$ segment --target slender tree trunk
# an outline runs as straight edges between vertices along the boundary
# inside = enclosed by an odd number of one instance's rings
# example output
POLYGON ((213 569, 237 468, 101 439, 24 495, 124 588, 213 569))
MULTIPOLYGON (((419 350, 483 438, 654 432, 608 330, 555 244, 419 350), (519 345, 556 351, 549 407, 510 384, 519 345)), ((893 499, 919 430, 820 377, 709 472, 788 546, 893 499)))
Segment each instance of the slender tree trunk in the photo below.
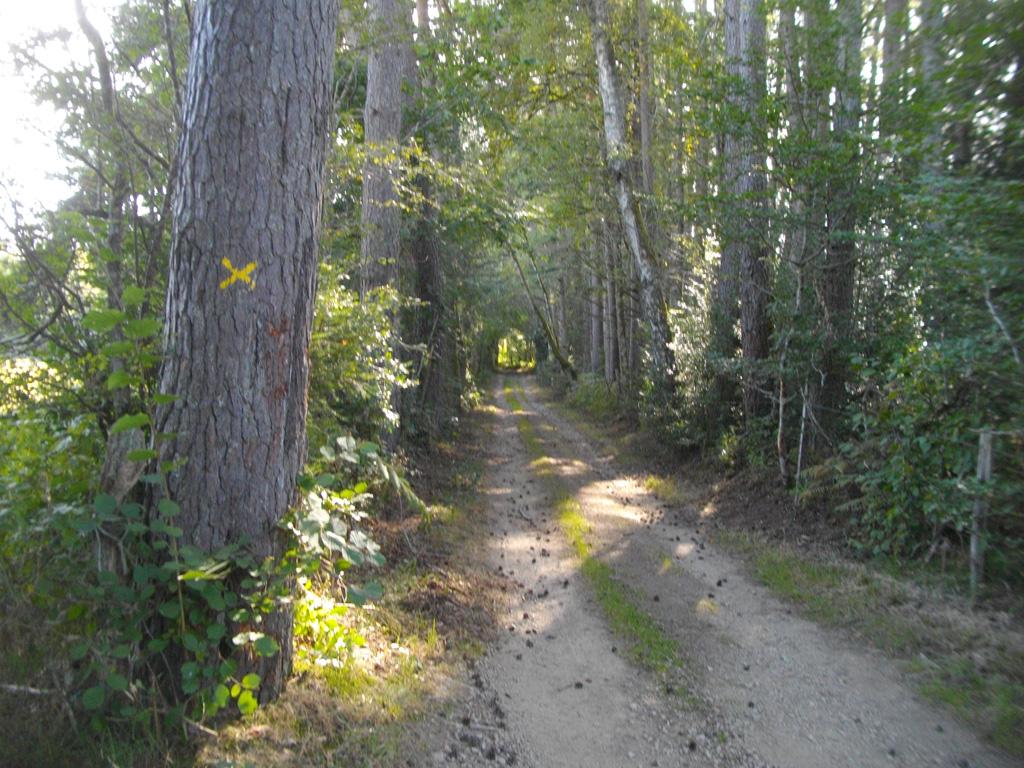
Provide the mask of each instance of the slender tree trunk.
POLYGON ((657 262, 635 197, 629 159, 630 152, 625 133, 626 119, 613 50, 608 35, 608 15, 607 0, 588 0, 587 4, 591 23, 591 32, 597 64, 599 88, 603 106, 608 171, 611 176, 622 223, 624 236, 632 258, 640 288, 642 314, 649 334, 649 373, 660 396, 670 396, 674 388, 672 373, 673 363, 667 314, 657 262))
MULTIPOLYGON (((242 541, 258 562, 282 553, 277 524, 296 499, 295 480, 304 463, 309 365, 308 350, 316 280, 325 158, 332 124, 331 89, 338 8, 336 0, 202 0, 196 5, 175 199, 160 391, 178 398, 158 411, 157 430, 169 438, 160 443, 160 459, 184 462, 168 476, 168 493, 182 507, 178 520, 187 543, 207 552, 242 541)), ((275 656, 242 661, 261 675, 260 699, 268 700, 282 691, 291 667, 292 611, 282 604, 261 626, 282 648, 275 656)))
POLYGON ((725 0, 726 65, 732 81, 729 100, 735 113, 742 116, 742 128, 726 135, 724 164, 726 175, 724 186, 730 197, 723 242, 723 262, 728 261, 728 269, 739 270, 741 342, 744 365, 744 412, 748 421, 762 415, 768 403, 761 390, 756 366, 769 355, 769 335, 767 309, 768 285, 765 238, 760 234, 765 227, 764 127, 760 115, 765 90, 764 69, 765 16, 760 0, 725 0))
POLYGON ((921 84, 925 98, 927 109, 931 117, 925 136, 924 156, 927 167, 936 172, 943 169, 942 142, 943 125, 939 115, 940 100, 942 93, 940 49, 942 44, 943 6, 942 0, 922 0, 919 11, 921 18, 919 33, 921 44, 921 84))
MULTIPOLYGON (((107 305, 109 309, 121 310, 124 285, 122 270, 124 243, 125 211, 129 195, 129 170, 124 156, 118 149, 120 134, 114 86, 109 59, 101 35, 88 18, 82 0, 76 0, 75 5, 78 24, 91 46, 96 60, 105 128, 113 150, 113 168, 108 171, 111 180, 108 192, 106 245, 108 253, 104 259, 106 278, 107 305)), ((143 464, 130 461, 127 455, 132 451, 143 447, 142 432, 131 430, 109 435, 99 485, 102 492, 112 495, 120 501, 136 483, 143 469, 143 464)), ((113 418, 118 418, 127 412, 129 404, 129 389, 120 387, 112 393, 113 418)), ((112 571, 117 571, 117 559, 115 549, 108 540, 98 539, 100 561, 112 571)), ((111 373, 124 370, 124 360, 116 355, 110 358, 111 373)), ((111 340, 116 343, 124 339, 119 326, 112 331, 111 340)))
POLYGON ((567 295, 565 275, 561 273, 558 278, 558 291, 555 302, 555 307, 556 329, 560 346, 564 349, 568 348, 568 340, 566 316, 566 309, 567 295))
POLYGON ((603 265, 599 257, 600 253, 598 238, 594 238, 591 254, 590 281, 590 290, 588 296, 588 303, 590 326, 590 339, 589 352, 591 373, 600 374, 602 370, 602 357, 604 349, 604 341, 602 336, 603 324, 602 320, 604 303, 601 286, 601 278, 598 270, 603 270, 603 265))
POLYGON ((822 280, 825 328, 825 339, 822 368, 824 375, 821 389, 819 423, 829 432, 833 431, 845 402, 845 390, 848 373, 847 350, 851 337, 856 258, 857 194, 859 184, 860 146, 857 136, 860 118, 861 60, 861 21, 860 0, 839 0, 839 22, 841 26, 837 50, 839 83, 836 92, 833 122, 833 143, 835 155, 844 159, 837 166, 837 172, 830 180, 830 203, 827 248, 822 280))
POLYGON ((371 41, 367 65, 367 79, 364 115, 364 141, 366 156, 363 178, 361 218, 361 255, 360 284, 361 292, 384 285, 396 285, 399 272, 401 241, 401 211, 395 183, 401 164, 399 155, 402 125, 403 97, 402 89, 410 69, 410 55, 409 42, 412 38, 408 8, 399 0, 370 0, 368 5, 371 41))
MULTIPOLYGON (((461 398, 461 377, 455 374, 457 354, 451 312, 446 304, 445 289, 444 254, 437 231, 435 192, 427 174, 419 174, 416 182, 422 201, 413 224, 409 250, 415 273, 415 295, 423 303, 413 311, 416 318, 410 333, 411 341, 424 349, 419 359, 419 383, 416 391, 409 393, 403 413, 403 429, 416 418, 429 436, 436 435, 457 411, 461 398), (415 397, 415 414, 409 406, 413 405, 415 397)), ((416 0, 417 40, 425 43, 431 35, 428 0, 416 0)), ((410 77, 418 91, 430 85, 420 73, 410 77)), ((422 140, 429 154, 434 154, 433 143, 428 136, 422 140)))
POLYGON ((903 41, 908 21, 907 0, 884 0, 884 21, 882 61, 882 95, 879 113, 880 130, 883 136, 891 135, 897 128, 900 111, 898 107, 903 95, 902 83, 905 66, 903 59, 903 41))
POLYGON ((554 329, 548 319, 548 313, 542 310, 540 304, 531 291, 519 258, 514 251, 510 249, 509 253, 515 265, 525 292, 534 312, 536 318, 541 325, 541 329, 549 344, 552 353, 562 369, 571 380, 577 380, 578 374, 565 352, 554 329))
POLYGON ((622 267, 622 260, 620 256, 618 243, 616 240, 616 246, 613 250, 613 257, 616 263, 614 288, 616 292, 615 309, 616 330, 618 338, 617 345, 618 354, 617 359, 617 379, 621 391, 624 385, 628 385, 632 374, 629 366, 628 351, 630 347, 627 329, 630 324, 628 306, 629 301, 627 292, 625 287, 627 278, 622 267))
POLYGON ((615 278, 613 251, 610 246, 607 221, 602 217, 601 222, 601 243, 604 265, 604 370, 606 382, 610 384, 616 381, 618 372, 618 332, 615 278))
POLYGON ((649 197, 654 191, 654 173, 651 154, 652 144, 652 110, 650 92, 651 84, 649 18, 648 0, 637 0, 638 39, 639 49, 639 96, 638 101, 640 137, 641 185, 642 192, 649 197))
MULTIPOLYGON (((740 343, 735 330, 739 318, 740 240, 735 233, 742 228, 742 222, 738 220, 737 201, 731 200, 721 219, 722 224, 720 256, 715 273, 715 280, 712 292, 711 323, 711 345, 714 355, 722 360, 732 360, 740 343)), ((720 12, 723 18, 725 44, 726 72, 731 79, 740 77, 739 59, 742 49, 742 43, 739 13, 740 0, 725 0, 720 12)), ((739 132, 746 129, 744 125, 739 131, 731 131, 722 136, 721 146, 724 177, 721 181, 721 190, 730 196, 734 194, 739 173, 738 165, 740 141, 739 132)), ((728 374, 719 372, 715 380, 715 399, 720 406, 719 413, 727 412, 726 407, 734 400, 734 382, 728 374)), ((736 100, 737 83, 729 82, 731 106, 736 100)))

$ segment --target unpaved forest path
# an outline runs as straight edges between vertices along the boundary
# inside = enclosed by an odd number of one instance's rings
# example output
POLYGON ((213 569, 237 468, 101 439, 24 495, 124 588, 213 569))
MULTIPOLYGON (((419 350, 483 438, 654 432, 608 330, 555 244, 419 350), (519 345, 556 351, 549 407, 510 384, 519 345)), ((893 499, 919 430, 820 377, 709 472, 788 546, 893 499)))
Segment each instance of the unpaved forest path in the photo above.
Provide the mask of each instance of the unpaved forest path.
POLYGON ((482 481, 491 523, 488 563, 516 583, 500 639, 477 665, 471 692, 455 715, 444 746, 423 763, 439 765, 526 765, 538 768, 616 768, 622 766, 776 766, 780 768, 857 768, 925 766, 1007 768, 1018 763, 988 748, 952 718, 919 701, 901 682, 901 673, 891 661, 796 616, 745 575, 737 562, 705 543, 703 528, 682 522, 680 514, 648 493, 637 479, 621 474, 612 457, 599 455, 584 436, 540 402, 531 377, 501 377, 495 385, 496 428, 489 442, 488 470, 482 481), (576 496, 591 527, 593 553, 612 566, 617 577, 636 591, 638 604, 678 643, 685 665, 686 697, 623 658, 624 640, 611 634, 556 520, 549 491, 536 477, 517 425, 526 416, 564 486, 576 496), (503 393, 506 382, 515 386, 523 412, 513 413, 503 393))

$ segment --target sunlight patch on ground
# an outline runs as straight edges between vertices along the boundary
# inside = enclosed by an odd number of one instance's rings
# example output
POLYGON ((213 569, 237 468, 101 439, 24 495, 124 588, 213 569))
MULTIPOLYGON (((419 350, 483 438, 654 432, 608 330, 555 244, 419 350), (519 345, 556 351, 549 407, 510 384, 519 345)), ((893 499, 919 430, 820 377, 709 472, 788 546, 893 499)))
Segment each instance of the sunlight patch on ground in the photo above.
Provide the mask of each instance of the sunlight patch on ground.
POLYGON ((682 559, 692 554, 695 550, 695 546, 692 542, 678 543, 674 550, 674 555, 678 558, 682 559))
POLYGON ((711 599, 707 598, 702 598, 697 603, 695 608, 697 615, 713 615, 718 613, 719 609, 718 605, 711 599))

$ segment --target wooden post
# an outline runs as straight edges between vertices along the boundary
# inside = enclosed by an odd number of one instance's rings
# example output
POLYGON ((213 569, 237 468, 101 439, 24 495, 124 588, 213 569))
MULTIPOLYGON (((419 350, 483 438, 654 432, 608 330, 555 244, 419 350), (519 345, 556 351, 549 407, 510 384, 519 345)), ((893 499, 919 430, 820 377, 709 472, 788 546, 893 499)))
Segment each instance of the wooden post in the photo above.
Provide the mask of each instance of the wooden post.
MULTIPOLYGON (((971 526, 970 545, 970 592, 972 605, 976 599, 984 568, 983 521, 988 505, 984 490, 981 490, 975 498, 971 526)), ((987 428, 980 432, 977 465, 977 481, 985 487, 990 483, 992 475, 992 450, 993 434, 991 429, 987 428)))

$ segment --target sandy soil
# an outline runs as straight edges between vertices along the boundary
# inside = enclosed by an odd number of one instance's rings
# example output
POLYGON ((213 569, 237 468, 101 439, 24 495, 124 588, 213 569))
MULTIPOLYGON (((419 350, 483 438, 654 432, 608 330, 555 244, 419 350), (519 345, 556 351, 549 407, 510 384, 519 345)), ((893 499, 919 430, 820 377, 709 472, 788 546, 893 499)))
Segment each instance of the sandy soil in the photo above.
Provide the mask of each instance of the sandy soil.
POLYGON ((508 606, 503 637, 476 666, 470 690, 439 731, 436 749, 414 765, 529 765, 537 768, 639 766, 777 766, 781 768, 857 768, 929 766, 1007 768, 1018 763, 983 745, 970 731, 913 696, 893 662, 800 618, 743 575, 739 564, 707 543, 700 526, 690 525, 594 449, 579 432, 540 402, 530 379, 517 378, 524 407, 565 485, 575 493, 591 526, 593 551, 613 566, 618 577, 636 589, 641 606, 677 641, 684 655, 687 696, 631 665, 618 650, 623 643, 607 627, 552 516, 551 501, 533 475, 499 379, 495 399, 500 411, 490 447, 483 491, 490 500, 491 546, 485 555, 492 568, 516 582, 517 589, 508 606))

